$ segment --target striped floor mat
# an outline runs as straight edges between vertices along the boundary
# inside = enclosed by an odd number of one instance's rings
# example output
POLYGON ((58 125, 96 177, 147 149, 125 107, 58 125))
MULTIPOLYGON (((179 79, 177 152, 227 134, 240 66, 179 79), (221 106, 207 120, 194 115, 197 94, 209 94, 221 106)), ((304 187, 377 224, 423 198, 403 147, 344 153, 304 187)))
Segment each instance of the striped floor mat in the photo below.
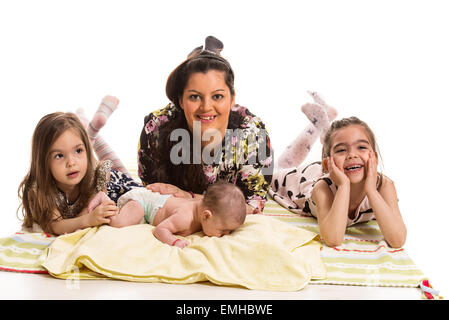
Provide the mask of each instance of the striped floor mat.
POLYGON ((49 273, 41 266, 45 259, 45 252, 47 248, 55 238, 45 233, 26 233, 18 232, 12 236, 0 239, 0 270, 4 271, 8 271, 28 273, 49 273))
MULTIPOLYGON (((426 277, 414 263, 403 248, 397 249, 390 248, 384 240, 376 221, 364 222, 348 228, 342 245, 332 248, 323 244, 321 255, 327 270, 327 279, 314 281, 310 284, 326 284, 372 286, 393 287, 419 287, 426 277)), ((319 234, 318 224, 316 218, 302 217, 287 210, 271 199, 266 204, 263 214, 319 234)))
MULTIPOLYGON (((397 249, 390 248, 383 239, 376 221, 371 221, 353 226, 348 228, 342 245, 334 248, 323 245, 321 256, 326 266, 327 272, 327 278, 323 280, 312 280, 311 284, 316 285, 325 284, 391 287, 423 287, 423 283, 428 283, 427 278, 414 263, 403 248, 397 249)), ((45 233, 23 233, 19 232, 10 237, 0 238, 0 270, 30 273, 48 273, 41 265, 45 257, 45 250, 55 238, 45 233)), ((271 199, 267 203, 263 214, 307 230, 319 233, 317 222, 315 218, 302 217, 287 210, 271 199)))

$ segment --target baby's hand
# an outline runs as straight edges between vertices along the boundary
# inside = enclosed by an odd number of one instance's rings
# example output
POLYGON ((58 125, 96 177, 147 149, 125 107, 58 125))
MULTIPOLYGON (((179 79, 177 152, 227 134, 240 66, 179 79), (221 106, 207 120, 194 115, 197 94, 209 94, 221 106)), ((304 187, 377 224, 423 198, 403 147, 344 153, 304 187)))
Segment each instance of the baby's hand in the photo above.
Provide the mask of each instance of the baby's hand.
POLYGON ((190 244, 189 243, 189 242, 185 240, 181 239, 177 239, 173 245, 174 246, 176 246, 182 249, 190 244))

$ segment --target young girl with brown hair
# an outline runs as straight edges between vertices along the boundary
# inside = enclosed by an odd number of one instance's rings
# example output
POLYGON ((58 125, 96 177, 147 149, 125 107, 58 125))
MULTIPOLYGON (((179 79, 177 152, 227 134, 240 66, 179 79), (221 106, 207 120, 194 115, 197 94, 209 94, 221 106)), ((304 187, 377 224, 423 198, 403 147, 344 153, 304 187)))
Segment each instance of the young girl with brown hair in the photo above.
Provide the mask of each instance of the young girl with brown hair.
MULTIPOLYGON (((94 156, 92 149, 89 135, 80 119, 73 113, 54 112, 45 116, 40 120, 35 129, 32 140, 31 161, 30 169, 19 187, 19 196, 22 201, 21 205, 24 218, 23 227, 28 228, 34 228, 36 223, 43 231, 59 235, 72 232, 83 228, 101 225, 110 222, 110 217, 116 214, 118 209, 115 203, 119 196, 133 188, 141 186, 125 174, 116 170, 111 160, 97 161, 94 156), (107 192, 110 199, 101 203, 96 203, 92 210, 88 210, 88 205, 100 191, 107 192)), ((104 110, 109 108, 107 103, 113 101, 110 96, 105 96, 94 119, 108 117, 104 110)))
POLYGON ((97 191, 106 190, 107 174, 110 169, 110 162, 96 163, 87 133, 76 115, 72 113, 55 112, 45 116, 40 120, 35 129, 32 140, 31 161, 30 169, 19 187, 19 195, 22 201, 22 210, 24 214, 23 227, 32 228, 34 223, 38 224, 46 233, 60 234, 72 232, 78 229, 99 225, 109 221, 108 217, 115 214, 117 209, 113 201, 100 205, 91 213, 87 215, 87 206, 90 199, 97 191))
MULTIPOLYGON (((356 117, 345 118, 335 121, 329 126, 329 114, 322 100, 315 99, 317 103, 308 105, 303 109, 316 128, 315 132, 324 132, 323 137, 322 162, 315 162, 306 166, 301 166, 296 162, 296 167, 275 169, 270 192, 274 199, 292 211, 317 218, 321 237, 328 246, 337 246, 341 244, 347 227, 356 223, 376 219, 387 243, 392 247, 402 247, 406 238, 406 228, 400 213, 396 191, 393 181, 377 171, 379 153, 374 134, 367 124, 356 117)), ((308 131, 296 139, 294 144, 297 147, 309 137, 312 131, 308 131)), ((278 163, 287 163, 284 158, 291 153, 292 146, 281 156, 278 163)))

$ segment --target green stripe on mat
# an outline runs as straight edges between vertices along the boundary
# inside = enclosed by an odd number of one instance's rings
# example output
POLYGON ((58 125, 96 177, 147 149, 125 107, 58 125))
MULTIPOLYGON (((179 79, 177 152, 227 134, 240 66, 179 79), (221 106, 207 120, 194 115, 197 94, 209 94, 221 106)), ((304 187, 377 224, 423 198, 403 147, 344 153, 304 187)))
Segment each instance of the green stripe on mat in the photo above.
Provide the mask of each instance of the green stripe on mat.
MULTIPOLYGON (((426 279, 424 275, 408 256, 405 250, 389 248, 383 239, 376 221, 365 222, 348 228, 342 245, 336 248, 322 247, 321 256, 327 268, 327 278, 323 280, 312 280, 311 284, 323 284, 396 287, 417 287, 422 280, 426 279)), ((27 233, 0 239, 0 270, 27 272, 46 272, 41 265, 45 256, 45 250, 53 239, 42 233, 27 233)), ((310 217, 303 217, 289 211, 270 199, 266 204, 263 214, 292 225, 314 232, 319 233, 317 219, 310 217)))
POLYGON ((41 266, 45 258, 45 251, 53 238, 49 238, 45 233, 18 233, 10 237, 0 239, 0 270, 21 272, 40 273, 47 273, 46 269, 41 266))
MULTIPOLYGON (((395 249, 388 247, 383 238, 377 222, 375 220, 348 227, 342 244, 336 248, 331 248, 323 245, 321 256, 326 266, 327 272, 327 278, 323 280, 312 280, 310 284, 324 284, 370 286, 395 287, 418 287, 421 281, 425 279, 424 275, 408 256, 404 249, 395 249)), ((314 232, 319 234, 319 229, 316 218, 306 217, 290 212, 271 199, 266 202, 263 214, 295 226, 314 232)))

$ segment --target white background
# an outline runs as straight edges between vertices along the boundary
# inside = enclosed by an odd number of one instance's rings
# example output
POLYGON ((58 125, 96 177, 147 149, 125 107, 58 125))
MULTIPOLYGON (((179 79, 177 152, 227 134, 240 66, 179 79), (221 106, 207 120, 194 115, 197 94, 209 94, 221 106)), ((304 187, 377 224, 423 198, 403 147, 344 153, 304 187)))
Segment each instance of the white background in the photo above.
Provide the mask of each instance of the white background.
MULTIPOLYGON (((449 45, 447 39, 449 10, 445 6, 445 1, 217 1, 1 1, 0 6, 0 80, 1 132, 0 237, 8 236, 21 228, 15 212, 18 206, 17 188, 29 168, 31 138, 35 125, 43 115, 56 111, 73 111, 82 106, 91 117, 105 94, 113 94, 122 101, 101 133, 122 159, 134 159, 145 114, 166 105, 165 84, 168 75, 194 47, 201 45, 206 36, 214 35, 225 43, 223 54, 230 62, 236 74, 236 102, 247 107, 263 119, 270 133, 274 150, 278 155, 306 124, 307 120, 300 110, 301 105, 312 100, 305 91, 316 90, 332 105, 339 110, 339 117, 355 115, 366 121, 377 135, 383 161, 383 172, 395 181, 402 213, 409 231, 405 249, 437 289, 449 295, 448 264, 446 241, 448 230, 448 121, 449 45)), ((321 146, 317 142, 307 161, 319 160, 321 146)))

